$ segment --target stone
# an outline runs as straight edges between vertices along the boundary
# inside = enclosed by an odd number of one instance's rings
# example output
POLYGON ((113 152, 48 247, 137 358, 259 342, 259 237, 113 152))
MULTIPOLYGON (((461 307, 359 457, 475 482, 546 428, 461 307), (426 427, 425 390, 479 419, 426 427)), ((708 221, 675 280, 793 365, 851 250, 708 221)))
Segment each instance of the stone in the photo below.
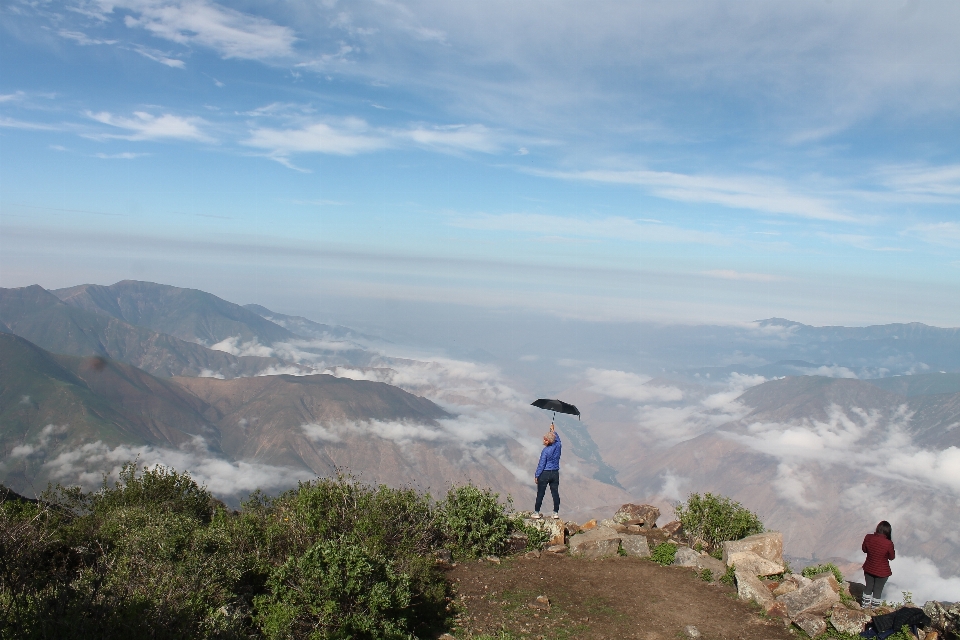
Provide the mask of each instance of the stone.
POLYGON ((840 597, 827 580, 817 580, 797 590, 786 594, 778 598, 786 607, 787 613, 790 618, 796 620, 797 616, 803 613, 807 613, 823 615, 833 607, 833 605, 840 602, 840 597))
POLYGON ((785 579, 792 581, 800 588, 809 585, 813 581, 800 574, 791 574, 785 579))
POLYGON ((541 610, 549 610, 551 606, 550 601, 548 597, 544 595, 540 595, 533 602, 528 605, 529 608, 541 610))
POLYGON ((766 614, 771 617, 783 618, 788 620, 788 617, 786 613, 786 606, 781 602, 775 601, 765 609, 766 614))
POLYGON ((639 534, 643 531, 643 527, 638 524, 627 524, 626 527, 626 532, 635 534, 639 534))
POLYGON ((627 556, 634 557, 642 557, 640 558, 650 557, 651 553, 648 543, 647 538, 641 535, 625 535, 621 537, 621 545, 627 556))
POLYGON ((545 551, 550 553, 559 554, 566 553, 567 549, 567 545, 552 545, 547 547, 545 551))
POLYGON ((683 630, 685 637, 694 639, 703 637, 701 633, 696 626, 692 625, 687 625, 683 630))
POLYGON ((731 553, 750 551, 761 557, 776 563, 783 565, 783 545, 782 532, 770 532, 749 536, 740 540, 723 542, 722 560, 727 566, 731 564, 728 559, 731 553))
POLYGON ((662 527, 661 530, 669 537, 673 537, 681 535, 682 531, 682 524, 678 521, 671 521, 662 527))
POLYGON ((614 528, 615 525, 620 524, 615 521, 611 519, 603 519, 598 522, 598 526, 601 527, 614 528))
POLYGON ((842 633, 854 635, 859 635, 864 629, 866 625, 872 619, 867 615, 859 611, 848 609, 841 604, 837 604, 832 608, 829 619, 830 625, 842 633))
POLYGON ((541 552, 536 550, 532 550, 524 554, 524 558, 529 559, 539 559, 541 556, 541 552))
POLYGON ((620 534, 606 527, 600 527, 577 535, 570 538, 569 549, 571 554, 591 559, 617 555, 620 547, 621 539, 620 534))
POLYGON ((439 636, 438 640, 456 640, 455 636, 452 635, 448 633, 445 633, 440 636, 439 636))
POLYGON ((588 531, 597 528, 597 522, 595 519, 591 519, 579 527, 583 531, 588 531))
POLYGON ((772 592, 775 597, 778 597, 799 589, 795 581, 786 579, 772 592))
POLYGON ((673 565, 688 567, 697 567, 700 556, 700 554, 687 546, 678 546, 673 565))
POLYGON ((494 555, 489 555, 484 558, 487 562, 488 562, 496 564, 501 564, 501 560, 498 556, 494 555))
POLYGON ((804 613, 793 619, 794 623, 804 631, 809 637, 813 638, 825 632, 828 627, 823 617, 814 614, 804 613))
POLYGON ((737 569, 735 575, 737 585, 738 597, 742 600, 751 601, 758 604, 766 610, 774 604, 774 599, 769 590, 757 576, 737 569))
POLYGON ((924 605, 923 610, 931 619, 932 625, 940 634, 944 638, 949 638, 951 633, 960 637, 960 603, 950 603, 935 601, 929 601, 924 605))
POLYGON ((580 530, 580 525, 575 522, 567 521, 564 526, 567 536, 572 536, 577 534, 580 530))
POLYGON ((938 640, 939 635, 937 631, 931 631, 925 634, 924 640, 938 640))
POLYGON ((714 581, 719 580, 725 573, 726 568, 721 561, 708 555, 700 555, 697 559, 697 568, 701 570, 707 569, 710 570, 714 581))
POLYGON ((544 544, 548 545, 564 544, 566 540, 566 533, 565 526, 562 520, 549 518, 535 520, 529 517, 524 521, 527 526, 531 526, 546 532, 550 539, 544 544))
POLYGON ((735 567, 759 576, 768 576, 783 573, 784 567, 782 564, 774 562, 751 551, 739 551, 728 554, 727 558, 726 565, 735 567))
POLYGON ((528 542, 528 538, 527 534, 520 532, 513 532, 507 539, 505 546, 507 554, 520 553, 526 549, 528 542))
POLYGON ((613 516, 613 520, 620 524, 641 524, 647 528, 654 527, 660 514, 659 508, 649 505, 624 504, 620 508, 613 516))

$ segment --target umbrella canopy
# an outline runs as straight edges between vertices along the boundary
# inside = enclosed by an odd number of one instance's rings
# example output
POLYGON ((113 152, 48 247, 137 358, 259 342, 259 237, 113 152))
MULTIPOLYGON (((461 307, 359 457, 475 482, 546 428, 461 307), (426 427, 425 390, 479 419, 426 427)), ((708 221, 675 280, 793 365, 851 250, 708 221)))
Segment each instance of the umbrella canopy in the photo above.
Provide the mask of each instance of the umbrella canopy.
POLYGON ((539 399, 530 404, 536 407, 557 413, 562 413, 574 415, 580 417, 580 411, 573 405, 557 399, 539 399))

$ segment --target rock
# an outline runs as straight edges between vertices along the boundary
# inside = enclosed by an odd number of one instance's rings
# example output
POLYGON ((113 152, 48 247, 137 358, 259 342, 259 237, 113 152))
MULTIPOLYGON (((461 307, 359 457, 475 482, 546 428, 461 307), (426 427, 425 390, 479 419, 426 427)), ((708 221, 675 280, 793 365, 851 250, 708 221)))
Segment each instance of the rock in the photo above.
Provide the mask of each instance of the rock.
POLYGON ((440 636, 439 636, 438 640, 456 640, 456 638, 452 635, 448 633, 445 633, 440 636))
POLYGON ((751 551, 739 551, 728 554, 726 564, 759 576, 768 576, 783 573, 784 569, 783 565, 772 561, 751 551))
POLYGON ((567 521, 564 526, 566 532, 568 536, 572 536, 577 534, 580 530, 580 526, 575 522, 567 521))
POLYGON ((807 613, 823 615, 840 601, 840 597, 827 580, 817 580, 796 590, 779 597, 778 600, 784 603, 789 617, 795 621, 801 613, 807 613))
POLYGON ((620 524, 615 521, 611 519, 603 519, 598 522, 598 526, 601 527, 614 528, 615 525, 620 524))
POLYGON ((566 553, 567 549, 567 545, 552 545, 547 547, 545 551, 550 553, 559 554, 566 553))
POLYGON ((812 583, 812 580, 803 576, 800 574, 790 574, 786 579, 794 582, 798 587, 798 588, 802 588, 812 583))
POLYGON ((613 520, 620 524, 625 524, 642 525, 648 528, 653 528, 660 514, 659 509, 650 505, 625 504, 613 515, 613 520))
POLYGON ((524 558, 529 559, 539 559, 541 556, 541 552, 536 550, 535 550, 527 552, 528 553, 524 554, 524 558))
POLYGON ((676 554, 672 565, 690 567, 697 567, 700 556, 700 554, 687 546, 678 546, 676 554))
POLYGON ((672 537, 681 535, 682 531, 682 524, 678 521, 671 521, 662 527, 661 531, 665 533, 668 537, 672 537))
POLYGON ((506 553, 510 554, 522 552, 526 549, 528 542, 528 538, 527 534, 520 532, 511 533, 506 542, 505 547, 506 553))
POLYGON ((550 539, 544 544, 548 545, 565 544, 566 534, 565 526, 562 520, 558 519, 547 518, 535 520, 530 518, 524 520, 525 524, 540 530, 546 532, 550 539))
POLYGON ((866 625, 872 619, 867 615, 859 611, 848 609, 839 603, 832 608, 829 620, 830 625, 842 633, 854 635, 859 635, 864 629, 866 625))
POLYGON ((769 590, 757 576, 737 569, 735 573, 738 595, 739 599, 755 602, 765 609, 773 606, 775 601, 769 590))
POLYGON ((611 529, 603 527, 590 530, 571 537, 569 547, 570 553, 590 559, 617 555, 620 547, 621 536, 611 529))
POLYGON ((497 556, 493 555, 489 555, 484 558, 485 561, 496 564, 501 564, 501 559, 497 556))
POLYGON ((551 606, 550 600, 546 595, 541 595, 536 598, 536 600, 528 605, 529 608, 541 610, 549 610, 551 606))
POLYGON ((750 551, 761 557, 783 566, 783 541, 781 532, 769 532, 750 536, 740 540, 724 542, 722 559, 727 566, 731 564, 728 559, 731 553, 750 551))
POLYGON ((625 535, 621 537, 621 546, 627 555, 633 557, 650 557, 651 553, 648 543, 647 538, 641 535, 625 535))
POLYGON ((799 589, 797 585, 796 582, 788 579, 786 579, 772 592, 775 597, 778 597, 799 589))
POLYGON ((638 524, 629 524, 625 526, 626 532, 635 534, 639 534, 643 531, 643 527, 638 524))
POLYGON ((702 636, 701 632, 697 628, 697 626, 689 625, 683 628, 684 635, 688 638, 701 638, 702 636))
POLYGON ((804 631, 811 638, 818 636, 826 631, 827 625, 823 617, 814 614, 804 613, 793 619, 794 623, 804 631))
POLYGON ((933 627, 939 632, 942 637, 949 638, 951 633, 960 636, 960 603, 949 603, 934 601, 929 601, 924 605, 923 610, 931 619, 933 627))
POLYGON ((786 606, 781 602, 775 601, 767 607, 765 611, 768 616, 781 618, 789 620, 789 619, 786 613, 786 606))
POLYGON ((937 631, 931 631, 925 634, 924 640, 938 640, 939 635, 937 631))
POLYGON ((812 578, 812 582, 822 581, 826 581, 834 592, 839 594, 841 589, 841 588, 834 575, 832 573, 828 574, 820 574, 814 578, 812 578))
POLYGON ((726 568, 721 561, 708 555, 699 555, 697 561, 697 566, 701 571, 707 569, 711 571, 714 582, 720 579, 725 573, 726 568))
POLYGON ((579 527, 583 531, 588 531, 597 527, 597 522, 595 519, 591 519, 579 527))

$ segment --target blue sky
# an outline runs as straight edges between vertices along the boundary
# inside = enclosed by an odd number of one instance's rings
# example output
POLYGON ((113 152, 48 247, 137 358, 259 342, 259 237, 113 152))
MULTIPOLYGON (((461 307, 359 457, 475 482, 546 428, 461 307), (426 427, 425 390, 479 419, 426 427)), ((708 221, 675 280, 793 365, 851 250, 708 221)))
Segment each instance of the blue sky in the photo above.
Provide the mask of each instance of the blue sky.
POLYGON ((589 320, 669 320, 732 323, 777 316, 818 324, 860 324, 915 320, 943 326, 960 325, 960 52, 960 6, 952 2, 524 2, 234 2, 143 0, 60 2, 9 0, 0 7, 0 286, 57 286, 135 278, 201 288, 239 302, 257 301, 282 311, 334 315, 339 300, 394 301, 415 307, 537 312, 589 320))

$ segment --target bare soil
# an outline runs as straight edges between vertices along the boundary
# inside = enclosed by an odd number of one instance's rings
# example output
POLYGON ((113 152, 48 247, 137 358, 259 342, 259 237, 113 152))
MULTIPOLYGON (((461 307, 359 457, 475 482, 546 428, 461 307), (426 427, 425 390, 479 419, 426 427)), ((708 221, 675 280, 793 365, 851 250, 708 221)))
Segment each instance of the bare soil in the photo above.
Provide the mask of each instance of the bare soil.
POLYGON ((797 638, 781 622, 763 618, 753 605, 738 600, 734 587, 701 581, 690 568, 661 566, 648 560, 620 557, 598 560, 585 560, 545 553, 538 560, 519 557, 504 558, 499 565, 489 562, 463 562, 449 570, 448 574, 460 612, 454 634, 458 638, 474 638, 481 636, 557 639, 578 638, 637 638, 651 640, 687 638, 685 627, 694 625, 705 640, 784 640, 797 638), (549 610, 530 607, 541 594, 550 598, 549 610))

